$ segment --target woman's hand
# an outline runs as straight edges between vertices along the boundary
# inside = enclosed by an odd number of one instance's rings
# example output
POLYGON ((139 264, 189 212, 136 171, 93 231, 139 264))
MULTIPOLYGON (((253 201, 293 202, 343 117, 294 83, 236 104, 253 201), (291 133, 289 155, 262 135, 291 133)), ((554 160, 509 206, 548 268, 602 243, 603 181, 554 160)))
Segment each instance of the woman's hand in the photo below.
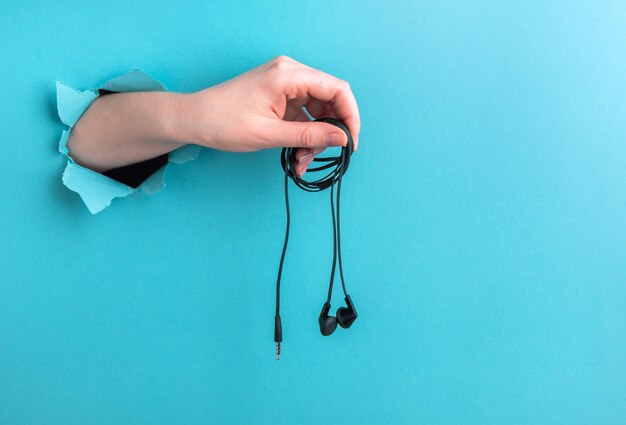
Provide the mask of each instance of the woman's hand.
POLYGON ((231 80, 191 94, 164 92, 141 92, 112 94, 96 99, 75 125, 68 141, 69 153, 77 163, 97 171, 103 171, 143 161, 169 152, 187 144, 196 144, 227 151, 246 152, 275 147, 299 147, 296 156, 296 172, 302 176, 315 155, 330 146, 345 146, 347 142, 345 133, 331 124, 310 121, 303 106, 313 118, 332 117, 344 121, 353 136, 355 151, 358 145, 360 122, 358 106, 347 82, 299 63, 285 56, 280 56, 231 80))
POLYGON ((312 122, 302 108, 304 107, 313 118, 326 117, 337 118, 345 122, 354 138, 355 152, 357 148, 360 128, 359 112, 355 98, 347 82, 297 62, 285 56, 280 56, 267 63, 221 84, 180 98, 180 108, 184 112, 185 131, 194 143, 221 150, 243 152, 285 146, 302 148, 296 152, 296 172, 301 176, 315 156, 327 147, 347 145, 346 134, 335 126, 325 123, 312 122))

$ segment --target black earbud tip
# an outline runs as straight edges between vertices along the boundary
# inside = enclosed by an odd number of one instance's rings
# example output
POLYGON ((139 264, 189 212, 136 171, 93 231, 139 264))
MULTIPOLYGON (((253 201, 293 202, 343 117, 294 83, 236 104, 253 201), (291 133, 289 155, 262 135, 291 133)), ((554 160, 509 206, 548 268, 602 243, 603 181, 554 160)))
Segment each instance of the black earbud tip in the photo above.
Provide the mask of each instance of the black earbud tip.
POLYGON ((339 325, 343 328, 349 328, 354 322, 357 319, 358 315, 351 299, 350 295, 346 295, 345 299, 347 307, 342 307, 338 308, 336 315, 337 320, 339 325))
POLYGON ((337 311, 337 316, 336 314, 338 324, 343 328, 349 328, 353 323, 357 317, 353 310, 346 307, 340 307, 337 311))
POLYGON ((320 330, 322 335, 324 336, 328 336, 332 334, 336 329, 338 323, 335 317, 330 316, 326 318, 320 323, 320 330))

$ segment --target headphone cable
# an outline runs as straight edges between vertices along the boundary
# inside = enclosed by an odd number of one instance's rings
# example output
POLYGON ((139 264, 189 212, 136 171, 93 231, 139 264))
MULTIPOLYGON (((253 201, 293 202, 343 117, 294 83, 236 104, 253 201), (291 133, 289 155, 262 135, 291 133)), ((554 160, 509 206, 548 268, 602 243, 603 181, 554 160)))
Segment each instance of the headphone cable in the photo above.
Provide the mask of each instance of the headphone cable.
POLYGON ((313 181, 307 181, 297 175, 294 168, 295 164, 295 156, 297 148, 283 148, 281 152, 281 165, 285 173, 284 182, 286 213, 286 224, 285 237, 280 259, 276 285, 276 304, 274 338, 276 345, 276 358, 279 359, 282 339, 282 326, 280 314, 280 288, 284 261, 288 244, 290 225, 290 212, 288 190, 288 180, 290 179, 303 190, 310 192, 318 192, 330 188, 330 195, 331 213, 333 228, 333 259, 327 299, 329 304, 332 296, 336 267, 338 261, 340 278, 344 295, 348 296, 346 289, 343 272, 341 252, 340 221, 340 199, 342 178, 348 168, 354 147, 351 133, 342 122, 332 118, 321 118, 316 121, 332 124, 342 129, 347 134, 347 145, 342 148, 339 156, 333 157, 313 158, 314 162, 324 164, 313 168, 309 168, 307 172, 318 172, 326 170, 330 170, 325 176, 313 181), (335 189, 335 184, 337 185, 336 198, 336 210, 334 201, 335 189))

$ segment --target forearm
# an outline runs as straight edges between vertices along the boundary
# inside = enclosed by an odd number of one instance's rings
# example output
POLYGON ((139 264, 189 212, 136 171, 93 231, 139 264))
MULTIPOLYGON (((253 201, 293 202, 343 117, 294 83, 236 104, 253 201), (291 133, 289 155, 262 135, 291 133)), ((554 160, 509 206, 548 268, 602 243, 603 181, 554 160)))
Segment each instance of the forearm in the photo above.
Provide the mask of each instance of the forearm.
POLYGON ((184 99, 189 95, 167 92, 135 92, 133 93, 118 93, 99 97, 93 102, 74 127, 67 144, 71 158, 79 164, 99 172, 143 161, 169 152, 192 142, 182 129, 181 123, 184 119, 184 99))
POLYGON ((191 94, 183 94, 168 92, 139 92, 110 94, 96 99, 74 126, 67 144, 70 156, 80 165, 101 172, 154 158, 190 143, 225 151, 248 152, 262 149, 287 146, 300 148, 296 156, 296 172, 302 176, 315 155, 327 147, 345 146, 347 142, 346 134, 333 125, 322 122, 311 122, 310 117, 333 117, 344 121, 354 137, 354 149, 357 150, 360 125, 358 107, 348 83, 337 78, 301 64, 290 58, 279 56, 271 61, 223 83, 191 94))

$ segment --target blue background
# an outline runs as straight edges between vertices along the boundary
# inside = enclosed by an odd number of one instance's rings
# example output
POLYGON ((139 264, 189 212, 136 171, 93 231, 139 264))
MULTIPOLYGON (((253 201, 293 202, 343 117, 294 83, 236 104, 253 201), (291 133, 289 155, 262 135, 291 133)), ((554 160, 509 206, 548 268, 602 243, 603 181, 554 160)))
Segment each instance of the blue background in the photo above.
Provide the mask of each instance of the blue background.
POLYGON ((621 2, 535 1, 520 6, 503 2, 215 2, 30 2, 4 4, 0 16, 0 96, 2 188, 0 192, 0 425, 77 424, 501 424, 626 424, 626 6, 621 2), (61 185, 64 158, 55 150, 63 127, 56 115, 54 79, 85 89, 138 66, 176 91, 194 91, 237 75, 282 53, 350 81, 359 102, 363 125, 361 144, 344 183, 342 224, 347 282, 361 316, 353 328, 323 339, 316 325, 330 267, 331 229, 327 195, 293 191, 293 232, 285 270, 283 322, 285 337, 281 362, 275 361, 272 337, 274 284, 285 221, 278 150, 239 155, 205 150, 196 162, 170 167, 165 191, 151 197, 139 194, 116 201, 106 211, 92 217, 77 195, 61 185))

